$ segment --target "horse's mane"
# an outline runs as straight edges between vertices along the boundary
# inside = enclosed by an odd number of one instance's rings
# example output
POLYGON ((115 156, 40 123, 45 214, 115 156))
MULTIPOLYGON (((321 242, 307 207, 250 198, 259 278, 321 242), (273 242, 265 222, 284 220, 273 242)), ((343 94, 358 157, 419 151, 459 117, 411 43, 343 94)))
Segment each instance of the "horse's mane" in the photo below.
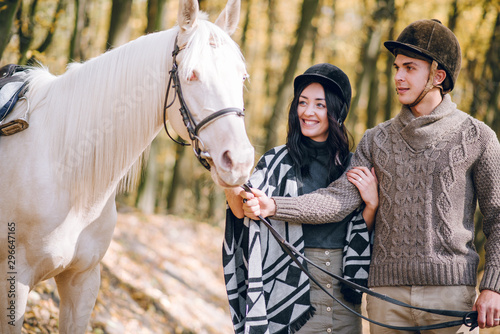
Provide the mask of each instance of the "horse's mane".
MULTIPOLYGON (((168 81, 174 38, 180 28, 175 27, 167 31, 146 35, 102 55, 80 64, 70 64, 66 72, 58 77, 54 76, 45 69, 31 70, 29 90, 32 102, 34 113, 43 113, 42 127, 51 133, 49 147, 55 163, 57 173, 63 185, 71 188, 73 203, 79 206, 102 199, 101 196, 110 196, 104 192, 110 185, 109 181, 122 179, 129 171, 124 186, 128 187, 133 184, 141 169, 139 152, 144 152, 161 128, 163 102, 168 81)), ((208 21, 197 20, 198 27, 189 37, 179 75, 188 77, 192 69, 205 59, 202 55, 206 55, 211 47, 207 40, 217 45, 228 44, 234 49, 234 53, 242 62, 242 57, 238 47, 226 33, 208 21)))

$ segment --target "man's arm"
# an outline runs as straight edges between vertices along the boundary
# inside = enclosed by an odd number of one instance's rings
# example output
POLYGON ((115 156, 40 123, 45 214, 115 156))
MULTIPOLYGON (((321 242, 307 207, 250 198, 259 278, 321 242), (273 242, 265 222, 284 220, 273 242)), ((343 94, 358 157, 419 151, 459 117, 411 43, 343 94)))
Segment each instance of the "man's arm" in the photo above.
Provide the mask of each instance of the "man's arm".
POLYGON ((499 171, 500 163, 500 145, 495 134, 489 142, 481 158, 474 171, 474 181, 480 209, 483 215, 483 231, 487 240, 485 246, 485 269, 479 288, 481 292, 474 306, 474 310, 478 310, 478 322, 480 328, 494 327, 500 325, 500 175, 499 171))
MULTIPOLYGON (((349 181, 344 173, 341 177, 332 183, 327 187, 308 194, 296 197, 273 197, 275 208, 275 213, 273 219, 281 220, 296 223, 309 223, 320 224, 340 221, 357 208, 362 203, 362 199, 356 187, 349 181)), ((370 152, 370 147, 372 130, 368 130, 361 140, 351 160, 351 166, 364 166, 371 170, 372 164, 370 152)))

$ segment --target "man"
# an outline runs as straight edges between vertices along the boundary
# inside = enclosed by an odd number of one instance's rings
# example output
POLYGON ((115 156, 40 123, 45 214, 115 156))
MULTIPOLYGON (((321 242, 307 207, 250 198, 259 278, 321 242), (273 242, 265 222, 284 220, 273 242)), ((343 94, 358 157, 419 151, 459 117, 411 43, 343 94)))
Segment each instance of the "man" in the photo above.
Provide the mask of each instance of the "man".
MULTIPOLYGON (((448 94, 454 88, 461 65, 461 53, 458 41, 454 34, 437 20, 419 20, 404 29, 396 41, 385 42, 386 48, 395 55, 395 86, 402 109, 396 117, 367 131, 358 146, 352 161, 352 166, 374 167, 379 183, 380 204, 376 219, 373 254, 369 276, 369 286, 374 290, 416 306, 431 308, 463 310, 477 309, 479 328, 499 326, 500 321, 500 146, 497 136, 488 126, 457 109, 448 94), (479 286, 480 294, 475 302, 476 272, 480 258, 474 248, 474 216, 477 201, 484 217, 483 229, 487 238, 485 270, 479 286)), ((364 175, 345 175, 325 188, 296 198, 268 198, 255 189, 256 197, 241 193, 249 201, 243 207, 246 215, 255 219, 259 214, 290 222, 314 221, 320 223, 340 221, 362 202, 359 194, 348 177, 362 184, 364 175)), ((380 322, 398 326, 421 326, 450 320, 425 313, 395 306, 368 295, 367 309, 370 317, 380 322)), ((393 333, 397 332, 371 324, 371 333, 393 333)), ((457 327, 425 332, 427 333, 457 333, 457 327)))

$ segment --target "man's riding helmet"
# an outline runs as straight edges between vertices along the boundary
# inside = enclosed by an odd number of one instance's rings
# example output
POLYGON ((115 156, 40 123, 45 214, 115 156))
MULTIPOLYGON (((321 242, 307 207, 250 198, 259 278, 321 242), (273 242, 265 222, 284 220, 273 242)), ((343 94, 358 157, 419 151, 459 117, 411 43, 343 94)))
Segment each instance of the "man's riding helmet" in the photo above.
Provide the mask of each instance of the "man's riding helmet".
POLYGON ((344 103, 342 110, 339 114, 337 120, 341 125, 347 116, 350 107, 351 99, 351 95, 352 95, 350 82, 346 74, 340 68, 328 63, 324 63, 318 64, 312 66, 301 75, 297 76, 294 81, 294 94, 296 95, 299 88, 304 82, 318 82, 325 86, 330 87, 334 90, 344 103))
MULTIPOLYGON (((443 95, 453 90, 459 73, 461 68, 461 49, 458 40, 452 31, 446 27, 438 20, 433 19, 431 20, 427 19, 425 20, 419 20, 412 23, 405 28, 398 37, 396 41, 387 41, 383 44, 388 50, 396 56, 401 53, 412 57, 412 53, 422 56, 431 62, 435 61, 446 73, 446 78, 442 84, 443 95), (410 54, 406 54, 409 50, 410 54)), ((434 77, 435 70, 431 73, 434 77)), ((429 77, 429 82, 433 79, 429 77)))

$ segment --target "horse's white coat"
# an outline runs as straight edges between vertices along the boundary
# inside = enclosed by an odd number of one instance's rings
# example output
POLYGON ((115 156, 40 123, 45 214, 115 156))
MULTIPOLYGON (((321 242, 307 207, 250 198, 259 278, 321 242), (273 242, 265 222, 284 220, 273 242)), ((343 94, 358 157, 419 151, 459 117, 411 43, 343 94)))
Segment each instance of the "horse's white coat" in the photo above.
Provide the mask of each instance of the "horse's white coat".
MULTIPOLYGON (((28 292, 39 281, 55 276, 60 296, 60 333, 84 333, 97 296, 100 282, 99 263, 108 248, 116 222, 115 193, 119 183, 129 172, 132 180, 140 167, 137 163, 143 152, 162 128, 162 107, 172 61, 171 55, 176 34, 185 48, 178 56, 183 94, 195 118, 200 120, 212 112, 227 107, 243 108, 243 79, 246 75, 244 63, 237 47, 225 32, 209 22, 197 19, 198 5, 196 0, 182 0, 179 12, 179 26, 166 31, 145 36, 84 63, 70 65, 66 73, 56 78, 44 69, 33 70, 27 95, 31 108, 29 129, 13 136, 0 138, 0 183, 3 193, 0 200, 0 333, 21 333, 28 292), (15 253, 8 259, 9 241, 15 240, 15 253), (188 81, 194 72, 198 80, 188 81)), ((208 125, 199 134, 212 156, 212 177, 221 186, 235 186, 246 181, 253 166, 253 150, 247 138, 243 120, 236 116, 226 116, 208 125)), ((217 23, 231 31, 235 29, 234 22, 228 27, 224 18, 239 10, 239 1, 230 1, 217 23)), ((176 102, 168 112, 173 127, 181 135, 186 135, 176 102)), ((27 105, 20 101, 12 117, 22 114, 27 105)))

